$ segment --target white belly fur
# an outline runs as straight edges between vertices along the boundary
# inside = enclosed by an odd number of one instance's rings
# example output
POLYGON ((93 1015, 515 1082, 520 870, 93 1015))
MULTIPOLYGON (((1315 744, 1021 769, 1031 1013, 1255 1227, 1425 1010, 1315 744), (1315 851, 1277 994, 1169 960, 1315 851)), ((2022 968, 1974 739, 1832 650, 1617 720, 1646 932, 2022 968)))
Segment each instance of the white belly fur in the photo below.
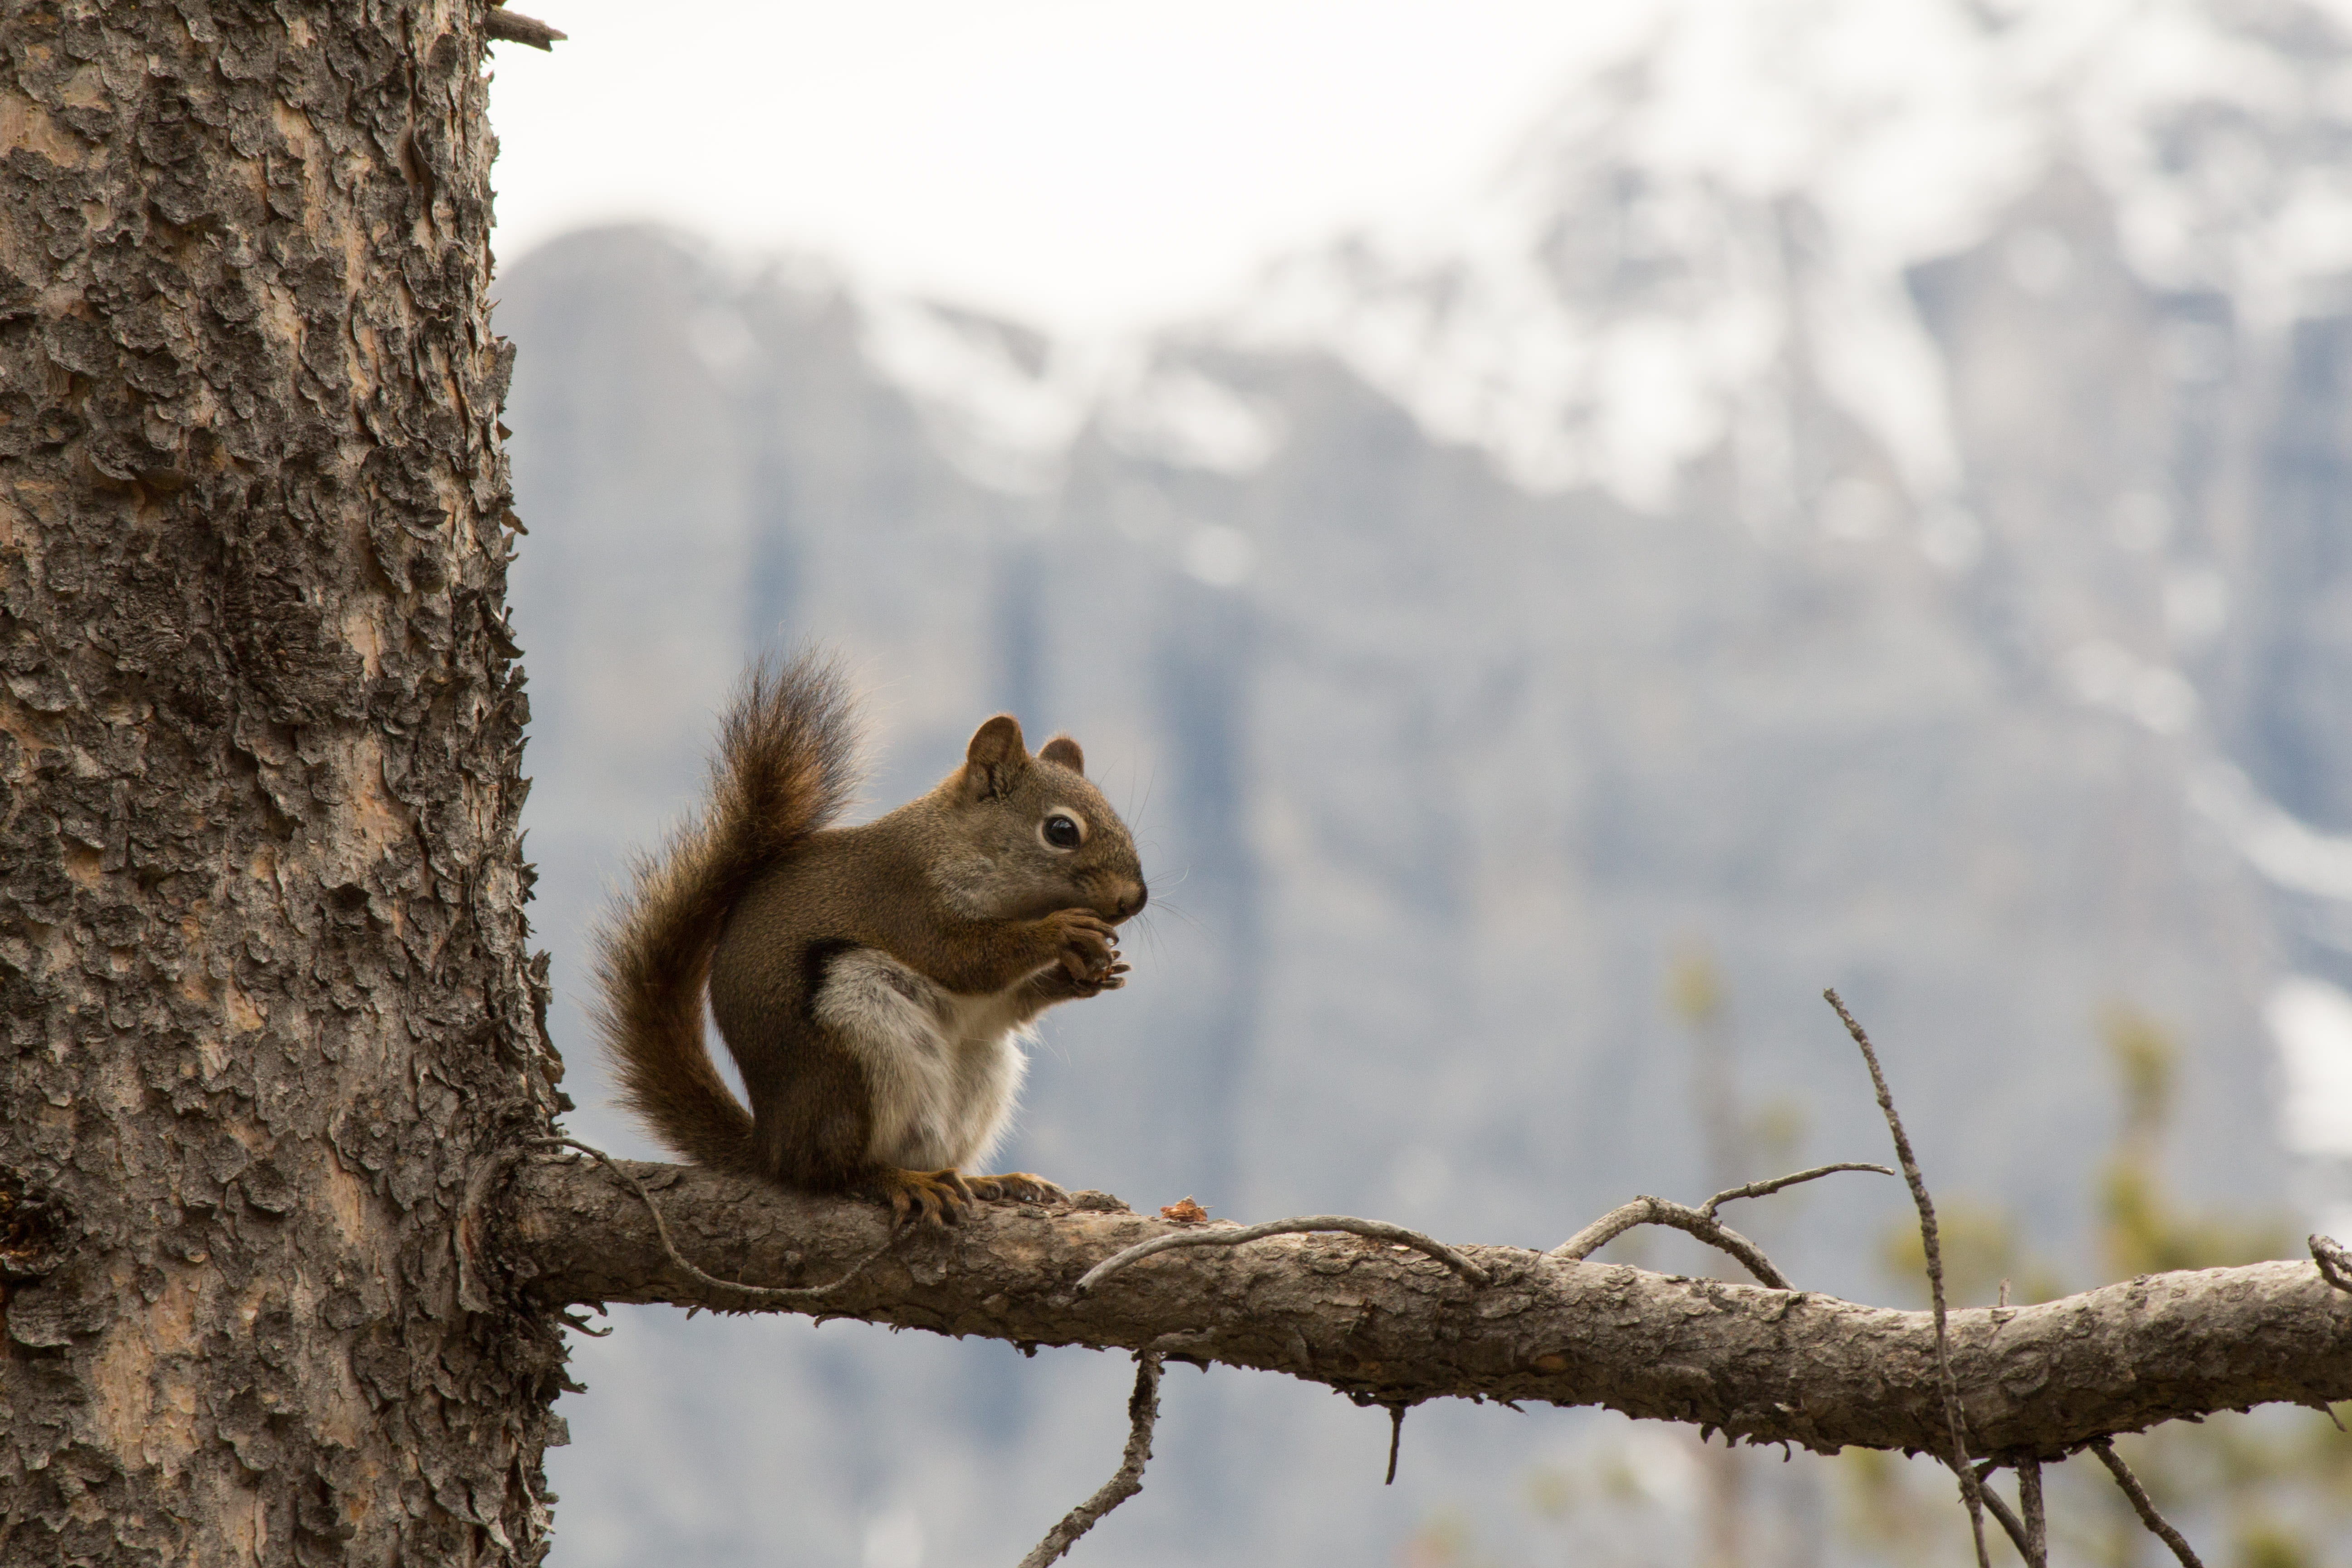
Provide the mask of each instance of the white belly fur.
POLYGON ((957 996, 876 949, 856 949, 831 961, 814 1002, 815 1016, 852 1050, 867 1077, 875 1122, 868 1154, 875 1163, 911 1169, 972 1168, 991 1153, 1010 1117, 1025 1072, 1028 1028, 1016 1021, 1012 991, 983 996, 957 996))

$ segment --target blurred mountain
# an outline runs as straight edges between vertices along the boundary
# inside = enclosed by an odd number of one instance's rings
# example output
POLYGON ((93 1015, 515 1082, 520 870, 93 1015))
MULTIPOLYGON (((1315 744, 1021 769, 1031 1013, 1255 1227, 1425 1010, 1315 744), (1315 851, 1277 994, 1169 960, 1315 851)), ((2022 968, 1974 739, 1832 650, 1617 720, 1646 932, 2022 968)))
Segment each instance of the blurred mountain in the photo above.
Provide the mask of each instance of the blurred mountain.
MULTIPOLYGON (((2317 5, 1815 4, 1660 4, 1652 30, 1579 82, 1488 190, 1411 234, 1361 235, 1275 268, 1219 316, 1116 343, 1076 343, 951 304, 884 297, 806 258, 746 263, 649 228, 577 234, 509 268, 498 321, 522 350, 508 417, 527 541, 512 589, 534 680, 531 833, 567 1058, 591 1080, 581 936, 612 879, 691 799, 714 714, 747 657, 808 640, 844 649, 868 691, 877 809, 929 784, 991 710, 1074 733, 1143 843, 1155 896, 1127 992, 1052 1015, 1010 1163, 1156 1205, 1192 1193, 1222 1216, 1368 1212, 1463 1238, 1547 1247, 1633 1192, 1705 1195, 1702 1058, 1664 999, 1672 966, 1701 957, 1722 979, 1745 1171, 1882 1156, 1885 1133, 1820 988, 1834 983, 1874 1031, 1937 1195, 2014 1209, 2036 1250, 2088 1276, 2086 1195, 2116 1117, 2098 1020, 2134 1007, 2183 1045, 2182 1192, 2241 1208, 2343 1203, 2352 1109, 2279 1104, 2351 1055, 2352 739, 2352 187, 2345 35, 2317 5)), ((1010 1562, 1113 1462, 1125 1373, 1107 1358, 641 1312, 583 1352, 556 1562, 1010 1562)), ((1367 1561, 1443 1501, 1504 1511, 1534 1448, 1582 1441, 1575 1416, 1418 1412, 1396 1488, 1375 1487, 1387 1423, 1309 1388, 1222 1371, 1171 1389, 1151 1486, 1083 1547, 1097 1562, 1367 1561)), ((1883 1298, 1871 1261, 1903 1194, 1859 1176, 1755 1216, 1781 1266, 1809 1287, 1883 1298)), ((593 1104, 586 1135, 652 1152, 593 1104)), ((1654 1261, 1713 1267, 1661 1241, 1654 1261)))

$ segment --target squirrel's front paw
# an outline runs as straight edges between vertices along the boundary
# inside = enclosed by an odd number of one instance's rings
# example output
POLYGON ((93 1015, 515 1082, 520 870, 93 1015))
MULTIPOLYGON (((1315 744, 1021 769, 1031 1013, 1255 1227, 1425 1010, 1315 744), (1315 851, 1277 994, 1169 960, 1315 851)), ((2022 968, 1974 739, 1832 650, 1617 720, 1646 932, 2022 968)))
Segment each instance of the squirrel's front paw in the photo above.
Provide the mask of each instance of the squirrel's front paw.
POLYGON ((1003 1200, 1040 1204, 1066 1204, 1068 1194, 1056 1184, 1028 1173, 1009 1173, 1001 1174, 966 1178, 969 1189, 976 1198, 991 1201, 1003 1200))
POLYGON ((887 1200, 893 1211, 892 1226, 894 1230, 913 1217, 934 1226, 960 1223, 963 1209, 974 1202, 974 1192, 953 1167, 928 1173, 886 1167, 873 1182, 878 1194, 887 1200))
POLYGON ((1097 984, 1098 989, 1112 974, 1119 958, 1114 926, 1088 909, 1066 909, 1046 917, 1059 942, 1058 961, 1068 978, 1075 982, 1097 984))
POLYGON ((1097 975, 1074 976, 1061 967, 1046 971, 1045 975, 1054 992, 1070 999, 1084 999, 1123 987, 1129 967, 1126 963, 1118 961, 1115 952, 1114 962, 1107 972, 1097 975))

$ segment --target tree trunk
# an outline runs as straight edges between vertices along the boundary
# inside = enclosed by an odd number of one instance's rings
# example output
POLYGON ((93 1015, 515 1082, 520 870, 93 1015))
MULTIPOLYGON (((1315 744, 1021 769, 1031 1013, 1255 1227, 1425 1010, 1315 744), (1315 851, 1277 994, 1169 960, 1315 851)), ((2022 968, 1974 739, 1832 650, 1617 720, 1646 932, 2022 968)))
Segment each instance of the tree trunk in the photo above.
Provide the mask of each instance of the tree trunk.
POLYGON ((540 1463, 562 1352, 544 1320, 489 1307, 454 1247, 501 1142, 544 1127, 558 1100, 521 908, 530 879, 516 846, 523 699, 502 603, 512 515, 496 420, 510 359, 488 323, 489 139, 479 4, 8 3, 0 27, 5 206, 0 231, 0 1013, 8 1033, 0 1123, 0 1557, 10 1563, 535 1563, 546 1551, 540 1463))

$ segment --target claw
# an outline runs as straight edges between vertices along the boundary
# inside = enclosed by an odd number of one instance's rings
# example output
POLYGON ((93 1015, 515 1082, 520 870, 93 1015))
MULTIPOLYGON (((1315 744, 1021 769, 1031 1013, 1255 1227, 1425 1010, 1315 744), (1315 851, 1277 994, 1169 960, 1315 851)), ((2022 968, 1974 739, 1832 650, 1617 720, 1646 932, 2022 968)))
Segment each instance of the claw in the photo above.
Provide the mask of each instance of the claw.
POLYGON ((975 1201, 973 1192, 958 1172, 950 1168, 929 1173, 894 1169, 884 1170, 877 1183, 892 1207, 894 1231, 913 1219, 930 1226, 940 1226, 960 1223, 963 1210, 975 1201))
POLYGON ((1009 1173, 1002 1174, 970 1178, 970 1189, 977 1198, 991 1201, 1008 1200, 1029 1203, 1067 1203, 1067 1194, 1055 1183, 1027 1173, 1009 1173))

